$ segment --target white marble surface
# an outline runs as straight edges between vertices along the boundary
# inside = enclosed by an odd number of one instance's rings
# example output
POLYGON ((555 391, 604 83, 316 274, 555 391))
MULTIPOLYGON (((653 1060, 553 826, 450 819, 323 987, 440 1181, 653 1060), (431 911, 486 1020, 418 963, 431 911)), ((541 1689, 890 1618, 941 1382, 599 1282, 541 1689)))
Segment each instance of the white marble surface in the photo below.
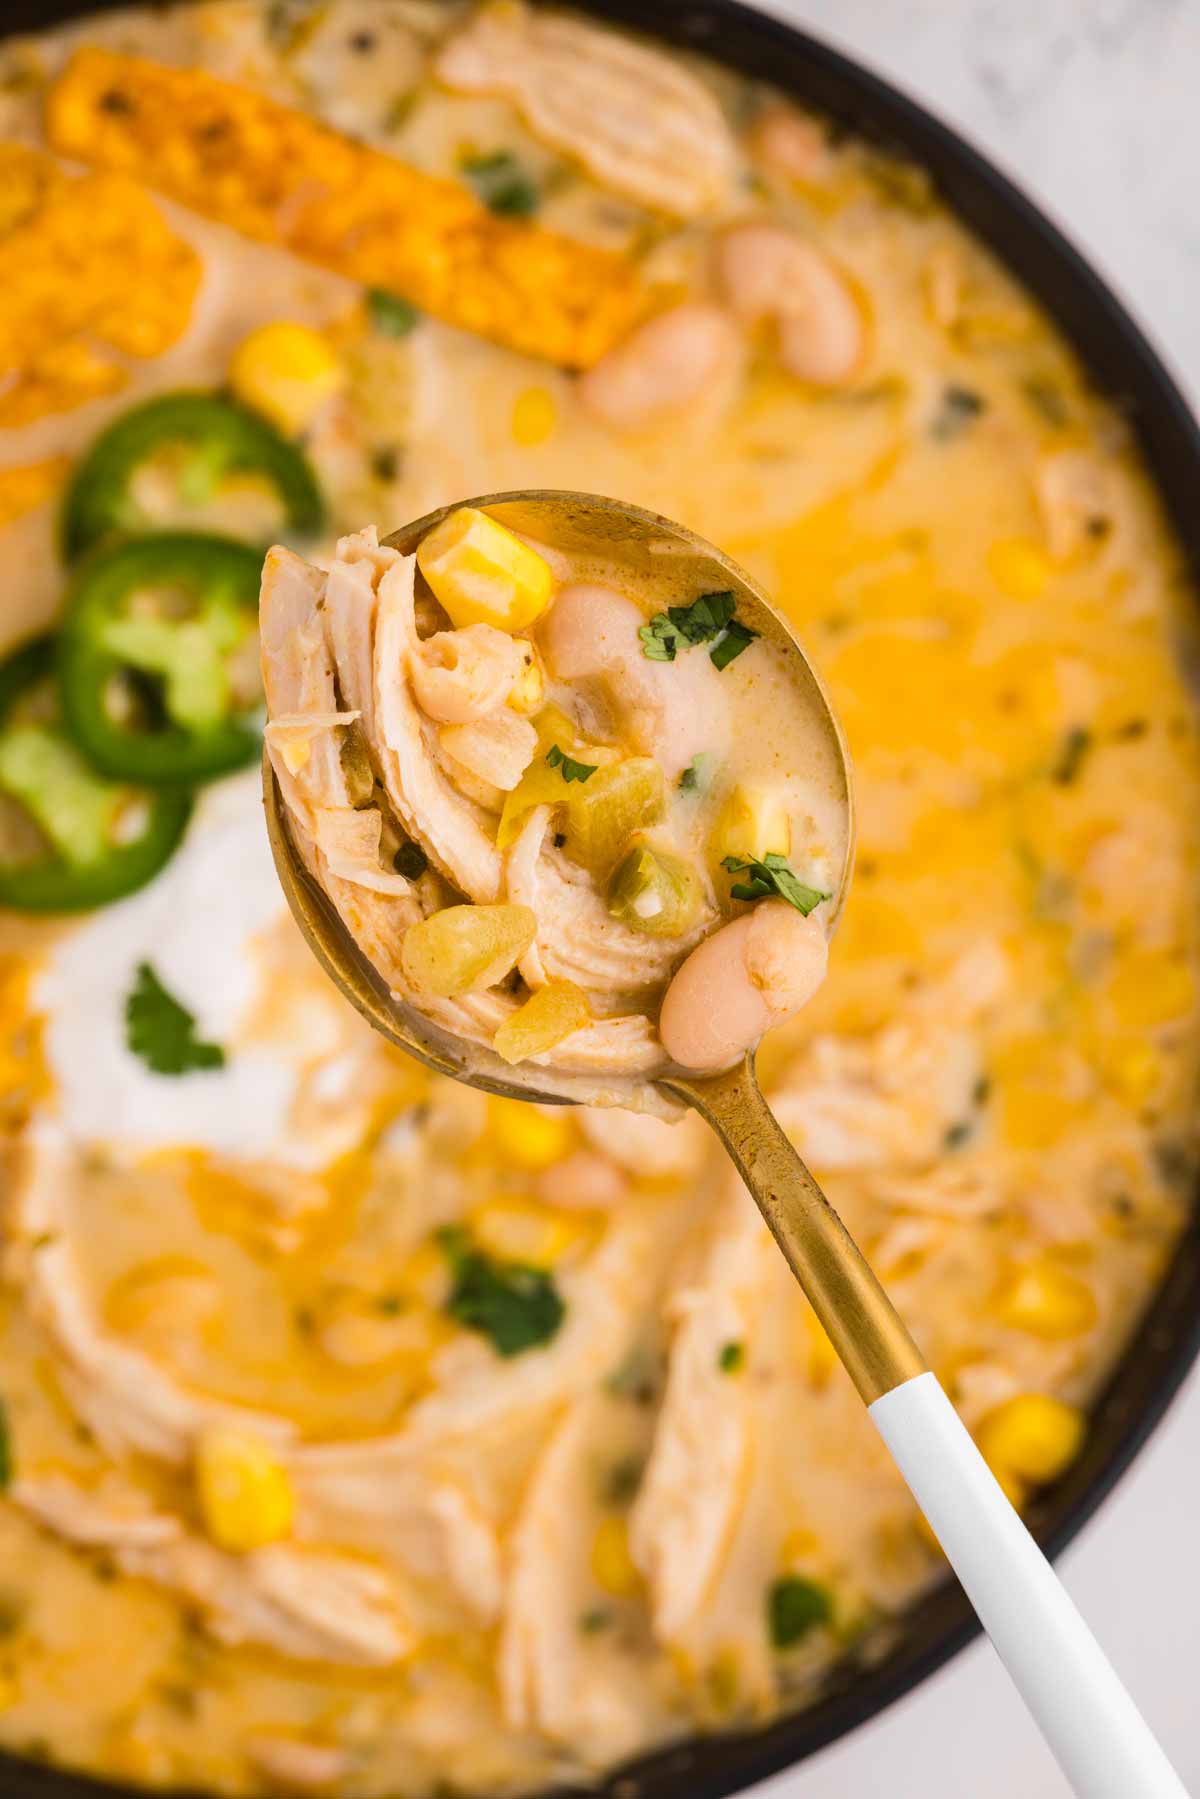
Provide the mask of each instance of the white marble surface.
MULTIPOLYGON (((763 5, 842 47, 927 103, 1017 178, 1093 259, 1131 306, 1200 407, 1200 0, 777 0, 763 5)), ((1191 1789, 1200 1797, 1200 1376, 1193 1376, 1134 1469, 1060 1562, 1065 1580, 1191 1789)), ((795 1771, 755 1790, 760 1799, 1061 1799, 1068 1792, 988 1645, 978 1643, 912 1696, 795 1771)))

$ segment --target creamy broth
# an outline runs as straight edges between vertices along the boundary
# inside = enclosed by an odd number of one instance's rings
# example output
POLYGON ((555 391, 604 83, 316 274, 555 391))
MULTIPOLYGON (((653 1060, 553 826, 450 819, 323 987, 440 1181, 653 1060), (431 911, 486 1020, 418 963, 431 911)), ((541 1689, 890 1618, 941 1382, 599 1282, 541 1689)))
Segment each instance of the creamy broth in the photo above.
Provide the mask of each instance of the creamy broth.
MULTIPOLYGON (((57 616, 68 582, 56 534, 63 485, 107 425, 153 395, 227 385, 273 413, 316 472, 328 511, 321 537, 296 547, 324 567, 366 518, 390 528, 467 495, 550 486, 617 495, 681 520, 745 565, 797 627, 843 718, 856 768, 859 838, 855 879, 824 988, 761 1053, 773 1106, 870 1257, 971 1429, 1019 1503, 1078 1452, 1089 1404, 1145 1306, 1188 1213, 1196 1059, 1196 718, 1182 675, 1193 595, 1127 432, 1034 303, 944 209, 924 179, 715 66, 588 38, 572 64, 608 87, 560 116, 520 6, 492 15, 411 0, 215 4, 114 12, 0 49, 0 138, 51 160, 3 164, 15 201, 0 242, 0 500, 6 575, 0 630, 13 644, 57 616), (501 208, 463 229, 513 256, 498 290, 480 267, 448 297, 418 256, 400 315, 369 300, 395 241, 357 242, 291 190, 269 220, 216 147, 230 129, 250 164, 280 120, 167 78, 222 80, 298 113, 277 180, 319 158, 353 195, 394 193, 388 157, 455 190, 401 187, 400 215, 438 232, 470 189, 501 208), (74 290, 51 227, 73 204, 46 170, 85 180, 116 246, 74 290), (621 98, 661 121, 641 162, 616 154, 606 131, 621 98), (307 329, 289 366, 247 336, 280 320, 307 329), (545 301, 538 328, 580 348, 544 361, 522 324, 545 301), (78 289, 102 296, 117 269, 119 306, 78 314, 78 289), (521 286, 541 257, 575 288, 521 286), (170 131, 208 124, 208 163, 170 131), (779 299, 781 266, 808 310, 779 299), (307 117, 350 138, 309 139, 307 117)), ((0 1114, 6 1131, 7 1241, 1 1331, 11 1480, 0 1510, 0 1742, 110 1778, 228 1790, 412 1796, 537 1790, 697 1731, 752 1725, 812 1699, 840 1657, 876 1655, 944 1565, 804 1300, 703 1128, 610 1110, 529 1109, 451 1086, 388 1050, 327 986, 274 892, 253 768, 202 790, 182 849, 142 891, 79 919, 1 921, 0 1114), (130 1047, 127 1007, 144 962, 224 1064, 165 1076, 130 1047)), ((765 644, 727 669, 753 713, 779 717, 765 644)), ((218 482, 188 519, 245 531, 252 502, 218 482)), ((744 752, 790 783, 811 756, 738 728, 744 752)), ((152 495, 156 523, 178 522, 169 480, 152 495)))

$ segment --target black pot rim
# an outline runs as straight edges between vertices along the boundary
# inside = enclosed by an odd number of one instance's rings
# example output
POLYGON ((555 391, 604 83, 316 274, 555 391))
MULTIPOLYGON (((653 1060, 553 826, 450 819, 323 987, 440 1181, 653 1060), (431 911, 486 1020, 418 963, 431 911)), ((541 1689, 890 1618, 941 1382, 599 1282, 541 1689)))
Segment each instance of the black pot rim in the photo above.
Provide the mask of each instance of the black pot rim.
MULTIPOLYGON (((1172 376, 1122 302, 1060 228, 970 141, 884 77, 797 27, 731 0, 576 0, 577 9, 739 68, 844 123, 854 132, 929 169, 941 198, 1041 301, 1085 363, 1095 383, 1123 407, 1195 582, 1200 586, 1200 429, 1172 376)), ((586 1791, 594 1799, 724 1799, 799 1762, 876 1716, 933 1674, 979 1633, 980 1627, 957 1583, 945 1583, 912 1608, 894 1646, 870 1668, 836 1671, 822 1698, 758 1731, 687 1740, 629 1763, 586 1791)), ((1155 1430, 1200 1351, 1200 1220, 1195 1211, 1158 1289, 1092 1409, 1093 1424, 1081 1458, 1061 1480, 1036 1498, 1028 1520, 1047 1554, 1056 1556, 1092 1516, 1155 1430)), ((130 1799, 137 1789, 0 1755, 0 1799, 130 1799)), ((38 29, 116 5, 114 0, 10 0, 0 8, 0 35, 38 29)), ((566 1788, 539 1799, 569 1799, 566 1788)))

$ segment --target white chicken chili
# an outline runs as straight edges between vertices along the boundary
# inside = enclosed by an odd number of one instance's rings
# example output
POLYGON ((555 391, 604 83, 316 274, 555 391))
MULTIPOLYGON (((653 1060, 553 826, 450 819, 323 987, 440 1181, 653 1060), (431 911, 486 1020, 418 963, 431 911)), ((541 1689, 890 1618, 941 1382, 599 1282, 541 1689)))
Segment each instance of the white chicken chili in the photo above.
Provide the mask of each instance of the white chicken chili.
POLYGON ((392 990, 445 1029, 492 1048, 508 1063, 590 1075, 598 1098, 629 1100, 643 1081, 670 1066, 708 1072, 725 1067, 808 1000, 824 976, 827 926, 847 851, 847 818, 836 797, 837 760, 782 650, 739 616, 733 591, 693 592, 665 554, 651 577, 599 545, 569 554, 516 535, 485 509, 452 509, 407 556, 380 543, 373 528, 341 540, 327 574, 280 547, 268 553, 261 592, 261 629, 269 753, 304 859, 392 990))
POLYGON ((1128 430, 1045 313, 946 207, 924 173, 720 63, 519 0, 204 0, 106 9, 0 45, 0 1169, 0 1746, 122 1783, 236 1795, 488 1799, 593 1784, 629 1756, 778 1717, 884 1655, 946 1564, 766 1228, 703 1126, 605 1106, 530 1105, 445 1080, 373 1033, 322 972, 287 910, 262 822, 260 650, 271 690, 270 752, 298 844, 369 959, 441 1029, 544 1092, 630 1099, 666 1067, 679 1008, 688 1052, 716 1065, 819 976, 829 901, 803 915, 777 884, 834 890, 843 849, 769 632, 743 646, 713 606, 723 580, 596 557, 496 505, 490 567, 522 573, 518 608, 470 610, 470 530, 412 563, 359 528, 428 517, 463 497, 551 489, 618 496, 697 533, 746 570, 802 640, 844 726, 855 770, 858 852, 826 980, 758 1052, 769 1102, 877 1270, 997 1475, 1021 1506, 1063 1472, 1188 1220, 1197 1164, 1200 944, 1195 592, 1128 430))

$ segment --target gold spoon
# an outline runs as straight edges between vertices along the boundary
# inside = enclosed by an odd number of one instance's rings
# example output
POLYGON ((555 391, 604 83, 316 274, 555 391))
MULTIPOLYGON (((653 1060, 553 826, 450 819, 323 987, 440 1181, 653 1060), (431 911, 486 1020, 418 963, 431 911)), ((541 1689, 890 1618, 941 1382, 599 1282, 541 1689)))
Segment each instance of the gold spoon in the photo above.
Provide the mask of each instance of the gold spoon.
MULTIPOLYGON (((1182 1799, 1184 1789, 1079 1615, 986 1465, 881 1285, 766 1103, 757 1083, 753 1055, 714 1077, 667 1072, 657 1084, 706 1118, 734 1162, 1061 1765, 1080 1793, 1124 1799, 1182 1799)), ((712 591, 733 591, 738 617, 785 652, 799 699, 818 728, 834 797, 845 813, 845 854, 831 908, 835 923, 845 901, 853 855, 853 795, 845 739, 821 683, 789 626, 743 569, 699 536, 655 514, 613 499, 549 490, 490 495, 441 508, 383 540, 407 556, 436 524, 462 503, 483 509, 509 528, 556 549, 615 560, 652 577, 655 594, 676 588, 681 598, 712 591)), ((393 994, 370 966, 294 852, 273 770, 264 758, 264 800, 272 853, 287 902, 310 947, 337 987, 382 1036, 444 1074, 519 1100, 564 1103, 564 1096, 513 1081, 510 1066, 490 1050, 448 1038, 393 994)))

